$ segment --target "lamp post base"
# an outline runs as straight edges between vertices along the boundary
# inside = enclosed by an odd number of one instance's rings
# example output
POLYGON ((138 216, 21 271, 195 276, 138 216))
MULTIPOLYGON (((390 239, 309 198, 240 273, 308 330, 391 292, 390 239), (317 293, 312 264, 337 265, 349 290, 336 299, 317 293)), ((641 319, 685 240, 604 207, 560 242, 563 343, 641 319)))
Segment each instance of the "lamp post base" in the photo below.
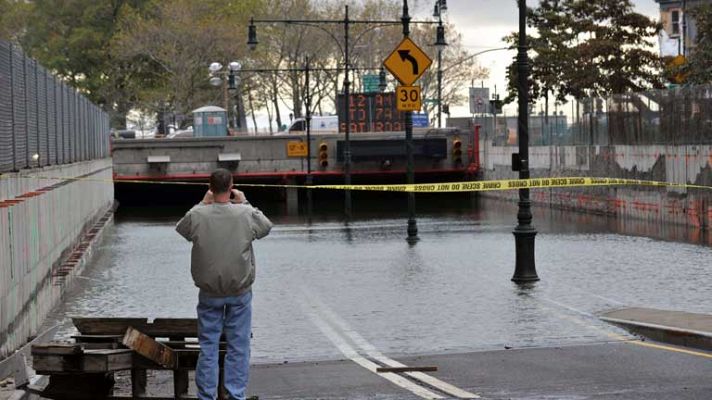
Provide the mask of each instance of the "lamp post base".
POLYGON ((413 244, 419 241, 418 233, 417 222, 414 218, 409 218, 408 220, 407 231, 407 239, 406 237, 407 242, 413 244))
MULTIPOLYGON (((307 188, 307 212, 308 222, 310 225, 312 221, 313 209, 313 193, 311 188, 307 188)), ((308 173, 306 179, 306 186, 311 186, 313 183, 313 181, 311 173, 308 173)))
POLYGON ((531 226, 527 227, 518 226, 514 229, 516 256, 514 275, 511 280, 517 283, 526 283, 540 281, 536 271, 535 260, 535 237, 537 233, 536 229, 531 226))

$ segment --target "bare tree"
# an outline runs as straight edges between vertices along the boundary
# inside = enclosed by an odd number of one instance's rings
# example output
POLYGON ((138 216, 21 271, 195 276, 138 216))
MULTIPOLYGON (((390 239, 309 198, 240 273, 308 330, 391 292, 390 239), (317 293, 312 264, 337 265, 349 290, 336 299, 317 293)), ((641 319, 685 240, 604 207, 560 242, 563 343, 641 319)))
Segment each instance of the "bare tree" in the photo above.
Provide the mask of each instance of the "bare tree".
MULTIPOLYGON (((149 110, 159 110, 169 107, 178 112, 187 114, 193 109, 219 97, 220 93, 208 84, 207 66, 212 60, 224 63, 243 58, 245 53, 244 45, 248 7, 258 5, 258 0, 239 2, 230 1, 224 2, 213 0, 198 2, 187 0, 176 0, 169 2, 157 2, 155 7, 143 13, 136 12, 124 16, 113 44, 118 56, 127 59, 139 56, 148 58, 157 68, 158 74, 139 91, 139 107, 149 110)), ((241 125, 245 126, 246 118, 242 101, 243 91, 238 90, 236 99, 241 125)))

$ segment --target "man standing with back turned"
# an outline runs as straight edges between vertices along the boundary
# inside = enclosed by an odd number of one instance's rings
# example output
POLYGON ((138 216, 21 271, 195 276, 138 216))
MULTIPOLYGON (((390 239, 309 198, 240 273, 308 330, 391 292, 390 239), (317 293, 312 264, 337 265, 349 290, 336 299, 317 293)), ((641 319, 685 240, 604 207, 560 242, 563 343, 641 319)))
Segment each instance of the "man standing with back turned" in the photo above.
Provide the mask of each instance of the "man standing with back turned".
POLYGON ((227 352, 224 363, 225 387, 231 400, 245 400, 248 379, 250 353, 252 284, 255 278, 255 260, 252 245, 253 240, 265 237, 273 225, 259 210, 251 206, 242 192, 233 188, 232 174, 226 169, 218 169, 210 175, 209 189, 200 204, 196 205, 178 222, 176 229, 182 236, 193 243, 191 258, 191 274, 196 286, 200 289, 197 310, 200 353, 196 370, 196 382, 199 400, 215 400, 217 395, 219 375, 219 342, 223 330, 227 341, 227 352))

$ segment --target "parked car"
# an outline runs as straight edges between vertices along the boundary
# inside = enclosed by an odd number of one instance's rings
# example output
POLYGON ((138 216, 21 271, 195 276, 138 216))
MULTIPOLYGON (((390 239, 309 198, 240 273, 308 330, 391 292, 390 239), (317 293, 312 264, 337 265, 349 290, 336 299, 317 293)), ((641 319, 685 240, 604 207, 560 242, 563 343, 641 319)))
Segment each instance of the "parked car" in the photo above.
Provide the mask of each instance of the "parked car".
MULTIPOLYGON (((339 131, 339 127, 338 116, 334 115, 330 116, 314 116, 311 118, 310 129, 311 133, 315 134, 336 133, 339 131)), ((303 118, 296 118, 289 126, 286 133, 291 134, 306 134, 306 120, 303 118)))

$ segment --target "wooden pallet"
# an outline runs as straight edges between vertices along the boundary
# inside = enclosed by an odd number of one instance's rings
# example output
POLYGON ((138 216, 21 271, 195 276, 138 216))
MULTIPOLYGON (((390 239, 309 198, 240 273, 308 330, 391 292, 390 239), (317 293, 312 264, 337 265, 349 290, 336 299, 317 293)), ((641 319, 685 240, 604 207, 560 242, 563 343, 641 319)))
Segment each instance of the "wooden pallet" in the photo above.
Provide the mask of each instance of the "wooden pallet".
MULTIPOLYGON (((33 364, 38 374, 49 376, 49 383, 44 389, 30 388, 35 392, 47 398, 60 400, 69 399, 160 399, 166 397, 146 397, 147 379, 147 370, 173 370, 174 397, 170 399, 194 399, 188 395, 189 371, 195 369, 200 351, 197 339, 197 319, 157 319, 149 323, 146 318, 74 318, 73 322, 81 334, 73 337, 74 343, 69 344, 49 343, 32 347, 33 364), (131 398, 112 395, 114 372, 131 370, 131 398), (88 390, 92 393, 88 398, 79 392, 88 390)), ((220 384, 219 399, 226 398, 223 388, 223 365, 226 343, 220 342, 220 384)))

